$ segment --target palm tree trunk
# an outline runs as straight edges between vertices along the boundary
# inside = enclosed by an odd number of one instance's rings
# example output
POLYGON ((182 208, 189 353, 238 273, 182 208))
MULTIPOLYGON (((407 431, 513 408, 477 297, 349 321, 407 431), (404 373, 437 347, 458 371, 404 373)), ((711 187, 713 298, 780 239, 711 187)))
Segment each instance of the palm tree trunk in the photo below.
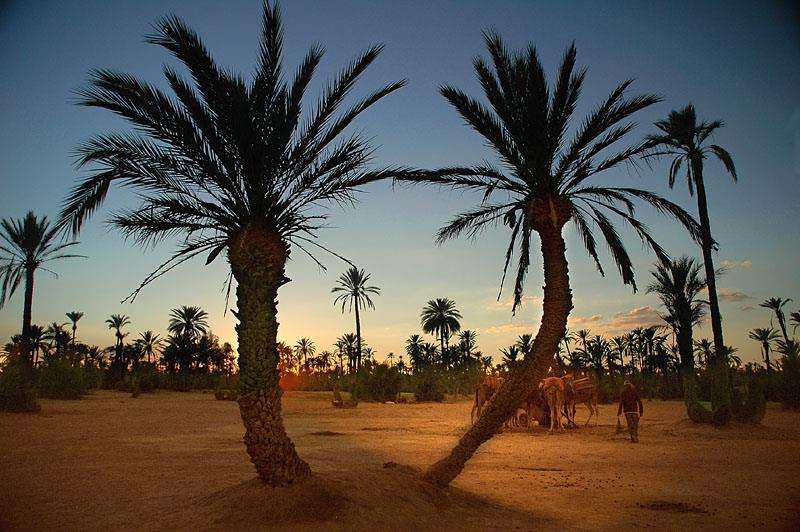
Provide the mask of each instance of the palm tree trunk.
POLYGON ((768 344, 764 344, 764 353, 766 366, 768 375, 772 374, 772 368, 770 358, 770 349, 768 344))
POLYGON ((357 348, 356 367, 356 371, 360 370, 361 366, 362 347, 361 332, 360 320, 359 305, 359 301, 358 296, 356 296, 355 305, 356 332, 357 340, 357 348))
POLYGON ((33 355, 31 347, 31 342, 30 333, 32 318, 32 306, 34 287, 34 270, 31 268, 26 268, 25 293, 24 299, 23 320, 22 332, 23 340, 23 353, 27 360, 30 367, 33 367, 34 363, 33 355))
POLYGON ((447 486, 463 469, 465 464, 481 445, 492 437, 519 405, 536 387, 538 383, 545 375, 566 329, 567 319, 572 307, 572 297, 569 285, 568 266, 565 254, 565 244, 561 234, 561 229, 566 220, 556 226, 548 221, 537 229, 541 239, 544 273, 544 297, 541 324, 534 343, 534 349, 515 368, 488 404, 479 419, 460 439, 448 456, 434 464, 426 473, 425 479, 440 486, 447 486))
POLYGON ((229 261, 238 285, 236 291, 239 323, 236 327, 239 342, 240 396, 238 400, 241 416, 245 427, 244 444, 260 478, 264 483, 274 486, 284 486, 308 477, 311 473, 309 465, 299 457, 283 425, 281 410, 281 392, 279 385, 277 338, 277 293, 280 286, 285 283, 284 269, 289 253, 288 247, 278 235, 251 226, 245 229, 234 238, 229 247, 229 261))
POLYGON ((692 164, 695 186, 697 190, 698 208, 702 233, 702 247, 705 272, 709 298, 709 303, 714 344, 715 358, 714 363, 715 367, 714 374, 716 393, 712 394, 712 406, 719 424, 726 424, 730 416, 730 407, 731 409, 728 366, 724 350, 724 342, 715 279, 715 271, 713 261, 713 240, 711 234, 707 203, 702 171, 702 161, 696 157, 692 157, 692 164))
POLYGON ((790 342, 787 331, 785 321, 785 316, 781 309, 775 309, 776 316, 783 336, 787 346, 788 346, 790 342))

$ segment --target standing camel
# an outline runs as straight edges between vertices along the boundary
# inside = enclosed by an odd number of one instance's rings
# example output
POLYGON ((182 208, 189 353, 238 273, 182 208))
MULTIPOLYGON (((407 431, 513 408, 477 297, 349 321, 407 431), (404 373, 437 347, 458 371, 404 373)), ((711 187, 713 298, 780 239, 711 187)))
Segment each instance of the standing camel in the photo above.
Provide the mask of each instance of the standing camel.
POLYGON ((550 427, 548 432, 552 432, 556 427, 559 430, 563 430, 561 422, 561 417, 565 399, 565 384, 563 379, 558 377, 548 377, 543 380, 541 384, 543 392, 550 414, 550 427))

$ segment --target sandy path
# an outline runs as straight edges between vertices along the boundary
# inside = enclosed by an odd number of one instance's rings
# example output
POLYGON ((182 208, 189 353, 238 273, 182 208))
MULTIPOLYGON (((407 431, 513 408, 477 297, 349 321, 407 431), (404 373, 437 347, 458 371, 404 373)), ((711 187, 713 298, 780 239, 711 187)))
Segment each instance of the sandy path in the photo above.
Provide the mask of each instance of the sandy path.
POLYGON ((628 529, 633 527, 726 529, 745 526, 789 531, 800 526, 800 415, 771 406, 762 427, 718 429, 694 426, 684 419, 681 403, 646 402, 639 446, 614 434, 615 408, 602 406, 599 426, 549 436, 541 430, 500 434, 482 448, 452 488, 443 493, 418 481, 412 468, 423 468, 445 452, 463 430, 469 415, 470 402, 406 405, 361 404, 354 410, 333 410, 327 394, 288 393, 285 402, 286 423, 301 453, 318 473, 312 482, 283 491, 260 487, 241 444, 241 425, 235 403, 215 401, 210 394, 162 392, 134 399, 117 392, 97 392, 78 402, 44 401, 41 415, 0 414, 0 529, 52 529, 185 528, 200 529, 327 528, 346 529, 539 528, 628 529), (387 461, 404 465, 384 468, 387 461))

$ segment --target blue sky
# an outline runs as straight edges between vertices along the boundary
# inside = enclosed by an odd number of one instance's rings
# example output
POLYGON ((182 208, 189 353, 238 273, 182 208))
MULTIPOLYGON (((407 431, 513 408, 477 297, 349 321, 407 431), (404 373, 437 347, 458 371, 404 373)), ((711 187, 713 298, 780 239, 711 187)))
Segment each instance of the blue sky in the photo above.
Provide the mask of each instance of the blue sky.
MULTIPOLYGON (((641 113, 632 140, 652 130, 652 122, 691 100, 707 119, 722 118, 727 124, 714 139, 733 153, 741 181, 734 185, 712 161, 706 170, 714 235, 722 246, 716 260, 731 267, 719 283, 727 338, 748 361, 758 357, 758 346, 747 338, 748 329, 769 324, 770 315, 757 304, 767 296, 794 297, 800 303, 797 208, 800 167, 800 15, 790 2, 610 2, 600 5, 590 2, 283 2, 286 64, 290 72, 311 44, 318 41, 328 48, 311 96, 353 56, 374 42, 384 42, 387 48, 362 80, 354 97, 392 79, 409 78, 409 85, 369 111, 355 127, 375 137, 377 163, 425 166, 478 162, 493 155, 436 92, 439 84, 449 83, 479 97, 470 61, 482 51, 481 29, 495 27, 515 49, 534 41, 550 74, 571 41, 576 42, 579 63, 590 68, 576 117, 580 118, 623 79, 635 77, 634 90, 660 93, 665 101, 641 113)), ((54 217, 66 190, 83 174, 72 165, 75 146, 91 135, 127 127, 110 114, 74 106, 74 95, 93 67, 112 67, 162 85, 161 67, 175 60, 142 39, 159 16, 174 12, 195 27, 219 62, 237 71, 251 73, 256 57, 260 10, 259 1, 158 1, 110 2, 69 1, 0 3, 0 217, 20 217, 29 209, 54 217)), ((380 355, 400 353, 406 336, 419 331, 418 312, 428 298, 454 298, 464 316, 463 327, 479 330, 479 347, 488 354, 538 326, 541 281, 537 262, 533 266, 526 306, 512 319, 507 295, 495 302, 507 232, 490 229, 476 241, 456 241, 436 248, 432 234, 453 214, 477 201, 469 195, 377 185, 366 188, 356 209, 330 209, 332 228, 322 234, 323 241, 370 271, 383 292, 364 319, 364 336, 380 355)), ((169 309, 184 303, 207 308, 214 329, 224 340, 234 340, 232 315, 223 316, 224 260, 205 268, 200 260, 149 286, 133 304, 118 303, 168 254, 168 246, 149 251, 130 246, 103 224, 104 214, 133 200, 127 192, 117 190, 81 237, 80 251, 90 258, 55 265, 59 278, 38 274, 34 310, 34 322, 66 321, 65 311, 84 310, 79 332, 83 340, 108 346, 114 339, 103 323, 109 313, 122 312, 132 316, 132 332, 165 329, 169 309)), ((657 299, 624 286, 609 263, 605 279, 597 275, 571 229, 567 238, 575 305, 569 327, 611 333, 656 320, 657 299)), ((344 264, 326 256, 327 274, 296 252, 287 271, 293 282, 279 292, 280 338, 291 343, 307 335, 321 348, 329 348, 336 336, 353 329, 352 317, 333 308, 330 289, 344 264)), ((601 177, 604 183, 628 183, 658 191, 696 213, 696 208, 683 183, 668 191, 663 164, 633 175, 620 170, 601 177)), ((644 218, 672 254, 700 255, 677 226, 647 211, 644 218)), ((0 342, 20 330, 21 292, 0 313, 0 342)), ((646 286, 653 257, 642 252, 636 236, 626 233, 641 286, 646 286)))

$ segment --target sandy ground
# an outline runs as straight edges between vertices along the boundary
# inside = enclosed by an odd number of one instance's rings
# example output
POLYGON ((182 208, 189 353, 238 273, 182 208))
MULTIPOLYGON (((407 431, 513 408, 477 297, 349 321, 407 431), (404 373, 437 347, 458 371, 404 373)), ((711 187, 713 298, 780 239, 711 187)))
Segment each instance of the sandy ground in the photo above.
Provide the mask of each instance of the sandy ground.
MULTIPOLYGON (((361 404, 354 410, 332 409, 328 394, 291 392, 285 398, 285 422, 300 452, 317 473, 312 481, 289 489, 265 489, 257 481, 241 442, 241 426, 236 403, 217 401, 210 394, 161 392, 136 399, 118 392, 97 392, 78 402, 44 401, 40 415, 0 414, 0 530, 91 529, 396 529, 631 529, 725 529, 748 527, 783 530, 800 528, 800 415, 771 406, 762 426, 719 429, 691 425, 678 402, 646 402, 640 444, 634 445, 614 432, 615 407, 602 406, 599 426, 550 435, 540 429, 507 432, 494 438, 480 450, 451 488, 441 491, 419 481, 417 472, 447 451, 467 425, 471 403, 467 400, 443 404, 361 404)), ((578 410, 579 422, 587 414, 578 410)))

